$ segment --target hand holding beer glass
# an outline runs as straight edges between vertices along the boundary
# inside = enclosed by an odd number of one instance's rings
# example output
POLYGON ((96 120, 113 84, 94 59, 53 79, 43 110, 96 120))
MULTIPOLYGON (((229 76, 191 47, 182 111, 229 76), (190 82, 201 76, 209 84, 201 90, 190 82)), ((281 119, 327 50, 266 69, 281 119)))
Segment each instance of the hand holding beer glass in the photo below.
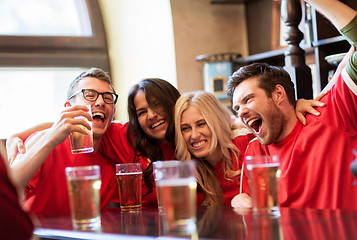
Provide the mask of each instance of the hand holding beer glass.
POLYGON ((101 224, 100 219, 100 191, 101 185, 100 168, 97 164, 92 166, 70 167, 65 168, 67 179, 68 190, 71 210, 72 221, 75 228, 84 230, 89 229, 94 229, 99 228, 101 224))
POLYGON ((119 191, 120 203, 120 207, 122 211, 137 211, 141 210, 142 204, 142 167, 141 163, 128 163, 126 164, 116 164, 116 174, 118 183, 119 191))
POLYGON ((253 212, 255 216, 262 215, 280 216, 278 197, 278 189, 280 173, 279 166, 279 160, 278 156, 247 156, 246 159, 247 167, 249 178, 249 183, 252 196, 253 208, 253 212))
POLYGON ((191 160, 192 161, 180 161, 175 163, 166 162, 159 167, 156 163, 156 170, 155 174, 157 186, 157 190, 159 193, 159 199, 161 199, 165 231, 172 232, 184 232, 188 233, 192 232, 196 232, 196 192, 197 184, 195 174, 195 162, 191 160))
MULTIPOLYGON (((81 125, 77 125, 87 132, 87 135, 78 132, 74 132, 70 133, 70 136, 71 150, 73 154, 82 153, 89 153, 94 151, 93 144, 93 129, 89 130, 85 127, 81 125)), ((78 119, 85 119, 89 124, 92 128, 92 122, 88 121, 85 117, 81 116, 83 117, 75 117, 78 119)), ((91 105, 85 105, 89 108, 89 112, 91 116, 92 115, 91 110, 91 105)))

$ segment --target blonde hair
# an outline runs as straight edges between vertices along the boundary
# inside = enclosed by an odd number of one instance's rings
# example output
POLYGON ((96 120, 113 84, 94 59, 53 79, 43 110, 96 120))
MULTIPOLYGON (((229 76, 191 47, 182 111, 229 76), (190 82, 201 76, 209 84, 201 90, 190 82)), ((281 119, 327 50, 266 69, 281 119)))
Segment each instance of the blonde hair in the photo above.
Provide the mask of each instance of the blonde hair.
POLYGON ((212 134, 212 139, 210 149, 209 151, 220 150, 223 156, 223 164, 224 176, 226 179, 233 180, 240 174, 240 170, 233 170, 233 160, 231 156, 233 152, 234 160, 238 162, 238 158, 240 154, 239 150, 232 141, 232 134, 233 126, 231 122, 231 115, 228 109, 211 93, 203 91, 197 91, 193 92, 185 93, 177 100, 175 107, 175 140, 176 144, 175 155, 178 160, 188 160, 195 158, 197 167, 197 179, 198 183, 205 192, 205 199, 202 205, 209 206, 223 205, 223 192, 220 184, 216 176, 213 168, 208 162, 203 159, 197 159, 190 154, 182 134, 180 125, 181 121, 182 113, 191 106, 195 107, 203 116, 212 134))

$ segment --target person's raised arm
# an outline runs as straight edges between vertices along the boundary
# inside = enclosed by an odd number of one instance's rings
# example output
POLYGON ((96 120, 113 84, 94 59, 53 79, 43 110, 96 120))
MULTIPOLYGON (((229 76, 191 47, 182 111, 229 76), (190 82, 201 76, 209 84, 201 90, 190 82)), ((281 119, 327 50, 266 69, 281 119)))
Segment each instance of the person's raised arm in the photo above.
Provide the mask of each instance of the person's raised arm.
MULTIPOLYGON (((304 0, 309 3, 318 11, 331 21, 335 26, 339 30, 340 30, 347 26, 356 16, 356 11, 351 8, 343 3, 339 1, 335 0, 304 0)), ((301 122, 305 125, 305 117, 306 113, 310 113, 315 115, 319 115, 319 112, 314 109, 314 107, 319 106, 323 106, 319 100, 324 96, 334 83, 337 77, 345 66, 353 54, 355 50, 353 45, 350 50, 346 55, 339 65, 333 77, 329 83, 314 100, 308 100, 302 99, 297 101, 297 105, 295 109, 296 115, 301 122)))
POLYGON ((346 67, 347 64, 349 60, 352 56, 355 51, 356 51, 356 47, 352 45, 348 52, 346 54, 343 59, 339 64, 332 78, 329 82, 324 88, 318 96, 317 98, 322 98, 320 97, 327 93, 335 83, 343 68, 346 67))
POLYGON ((80 116, 84 116, 91 121, 92 119, 86 106, 75 105, 66 109, 62 112, 58 121, 53 124, 51 128, 37 133, 25 143, 27 150, 25 154, 18 154, 12 163, 11 168, 16 181, 21 187, 26 187, 29 182, 45 160, 49 154, 54 148, 65 140, 71 132, 78 132, 83 134, 87 134, 87 131, 83 129, 83 125, 87 130, 91 128, 87 121, 81 118, 74 118, 80 116))
POLYGON ((339 30, 344 27, 349 23, 350 23, 355 16, 356 16, 356 11, 351 8, 345 4, 337 0, 304 0, 310 4, 318 11, 331 21, 335 26, 338 30, 339 30))
POLYGON ((296 115, 301 122, 305 125, 306 123, 305 115, 308 113, 313 114, 317 116, 320 114, 314 107, 321 107, 326 105, 322 102, 320 102, 321 98, 327 93, 334 84, 337 78, 340 74, 342 70, 347 64, 349 60, 355 51, 357 49, 352 45, 350 49, 338 66, 331 80, 314 100, 309 100, 301 99, 297 100, 297 102, 295 110, 296 115))
MULTIPOLYGON (((351 44, 357 47, 357 12, 342 2, 337 0, 304 0, 309 3, 318 11, 328 19, 329 19, 334 26, 342 33, 351 44)), ((346 67, 346 71, 353 81, 357 84, 357 55, 355 52, 351 57, 346 67)), ((331 85, 334 83, 332 81, 331 85)))

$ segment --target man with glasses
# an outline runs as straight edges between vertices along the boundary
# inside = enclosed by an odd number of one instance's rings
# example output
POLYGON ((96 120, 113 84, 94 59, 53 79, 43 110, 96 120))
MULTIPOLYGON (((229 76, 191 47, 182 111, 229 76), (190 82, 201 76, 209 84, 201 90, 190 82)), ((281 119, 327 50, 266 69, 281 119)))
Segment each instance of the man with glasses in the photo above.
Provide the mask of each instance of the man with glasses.
POLYGON ((78 76, 71 84, 68 91, 68 99, 65 103, 65 110, 62 111, 57 122, 54 122, 51 128, 38 132, 29 138, 26 142, 26 154, 18 154, 11 164, 16 180, 20 186, 25 188, 26 195, 25 203, 34 213, 44 215, 60 213, 69 213, 70 209, 65 172, 65 168, 71 166, 76 166, 99 165, 101 170, 101 177, 102 183, 100 195, 101 208, 106 208, 108 204, 119 196, 115 171, 115 162, 103 155, 99 149, 103 137, 114 116, 115 110, 115 106, 118 96, 115 92, 109 76, 99 68, 92 68, 78 76), (75 118, 81 116, 83 116, 92 122, 93 134, 93 141, 94 153, 72 154, 68 135, 73 132, 86 133, 83 127, 90 130, 90 126, 85 119, 75 118), (88 112, 88 108, 84 105, 91 105, 92 118, 88 112))
POLYGON ((82 89, 82 90, 74 94, 67 99, 70 100, 80 93, 82 93, 84 98, 89 101, 93 101, 92 102, 96 101, 100 94, 105 102, 109 104, 115 104, 117 100, 117 96, 118 97, 116 93, 108 92, 100 93, 93 89, 82 89))

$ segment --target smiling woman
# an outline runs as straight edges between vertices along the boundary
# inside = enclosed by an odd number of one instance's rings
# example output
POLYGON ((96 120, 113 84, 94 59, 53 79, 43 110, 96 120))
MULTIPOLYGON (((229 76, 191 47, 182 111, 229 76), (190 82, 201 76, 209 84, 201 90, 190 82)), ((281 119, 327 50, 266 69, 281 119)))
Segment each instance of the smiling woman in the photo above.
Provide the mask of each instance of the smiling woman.
POLYGON ((197 181, 199 185, 199 191, 198 198, 200 203, 204 206, 230 206, 233 197, 243 192, 249 193, 249 188, 245 176, 240 174, 243 163, 244 153, 247 146, 253 135, 248 133, 244 128, 238 131, 238 136, 233 136, 234 131, 239 127, 233 123, 231 114, 225 106, 211 93, 202 91, 185 93, 177 100, 175 107, 176 157, 180 160, 186 160, 195 159, 197 167, 197 181))
POLYGON ((180 95, 179 91, 167 81, 157 78, 144 79, 132 87, 129 93, 128 100, 128 106, 129 122, 123 125, 120 123, 112 123, 104 137, 102 146, 103 150, 108 157, 125 162, 135 162, 142 163, 144 184, 143 189, 143 197, 142 201, 143 207, 153 206, 157 206, 156 191, 154 183, 152 163, 158 160, 171 160, 175 159, 174 152, 174 125, 173 112, 176 101, 180 95))

